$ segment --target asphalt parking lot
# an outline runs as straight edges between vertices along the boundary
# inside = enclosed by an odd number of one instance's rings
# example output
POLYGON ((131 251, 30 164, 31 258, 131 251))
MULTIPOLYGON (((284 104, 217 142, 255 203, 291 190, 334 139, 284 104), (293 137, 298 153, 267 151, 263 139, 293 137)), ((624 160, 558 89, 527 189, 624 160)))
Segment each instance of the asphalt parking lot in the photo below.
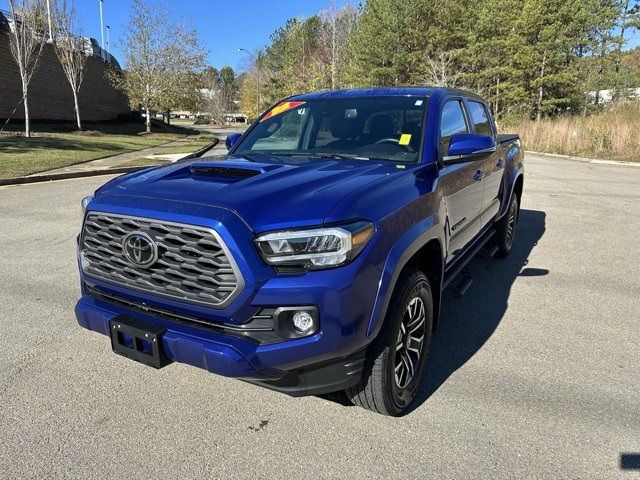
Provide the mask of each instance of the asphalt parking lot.
POLYGON ((0 436, 0 478, 115 478, 134 477, 336 478, 640 478, 639 460, 640 442, 640 168, 598 165, 529 156, 521 218, 512 256, 505 260, 475 259, 470 266, 475 282, 462 299, 446 294, 442 324, 434 337, 420 406, 402 419, 387 418, 341 403, 339 398, 293 398, 177 363, 157 371, 112 354, 108 338, 79 328, 72 311, 79 292, 74 239, 80 227, 79 200, 108 179, 101 177, 0 188, 0 436))

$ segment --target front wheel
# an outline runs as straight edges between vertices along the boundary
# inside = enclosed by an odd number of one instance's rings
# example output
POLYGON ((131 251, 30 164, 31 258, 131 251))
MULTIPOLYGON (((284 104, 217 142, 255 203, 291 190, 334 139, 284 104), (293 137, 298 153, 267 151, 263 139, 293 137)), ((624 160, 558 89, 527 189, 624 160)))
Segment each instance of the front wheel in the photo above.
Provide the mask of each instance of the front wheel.
POLYGON ((428 352, 433 322, 433 303, 431 289, 427 277, 420 271, 412 269, 403 273, 396 286, 383 328, 368 350, 363 375, 359 383, 347 390, 346 394, 354 404, 384 415, 401 416, 411 405, 422 380, 424 367, 428 352))

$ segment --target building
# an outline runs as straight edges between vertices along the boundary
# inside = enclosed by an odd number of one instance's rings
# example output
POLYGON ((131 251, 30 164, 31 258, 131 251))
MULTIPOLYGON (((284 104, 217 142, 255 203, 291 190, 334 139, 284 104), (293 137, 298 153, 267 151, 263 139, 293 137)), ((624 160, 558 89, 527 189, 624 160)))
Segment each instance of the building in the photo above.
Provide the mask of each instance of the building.
MULTIPOLYGON (((79 108, 83 121, 102 121, 115 119, 120 115, 130 113, 131 109, 126 95, 112 86, 106 75, 109 68, 121 69, 115 57, 102 50, 95 39, 85 38, 84 49, 88 56, 85 68, 84 78, 79 93, 79 108)), ((38 65, 29 85, 29 105, 30 116, 33 121, 74 121, 75 117, 72 91, 52 44, 48 43, 44 45, 38 65)), ((11 18, 8 12, 0 10, 0 119, 12 119, 19 120, 24 118, 21 81, 18 66, 14 60, 10 50, 11 18)))

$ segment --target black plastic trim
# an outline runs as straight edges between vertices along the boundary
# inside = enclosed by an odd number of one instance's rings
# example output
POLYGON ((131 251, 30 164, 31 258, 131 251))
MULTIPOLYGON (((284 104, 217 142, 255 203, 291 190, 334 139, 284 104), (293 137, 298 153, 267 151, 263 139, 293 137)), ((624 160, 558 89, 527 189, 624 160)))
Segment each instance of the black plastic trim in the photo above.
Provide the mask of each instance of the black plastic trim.
POLYGON ((102 291, 84 282, 85 292, 93 298, 110 303, 136 311, 157 316, 166 320, 231 336, 247 339, 261 345, 277 343, 291 339, 307 337, 316 333, 319 329, 319 316, 317 307, 310 306, 270 308, 264 307, 251 317, 250 321, 244 324, 237 325, 225 324, 217 324, 195 317, 131 301, 102 291), (316 328, 307 334, 298 334, 282 325, 287 313, 292 311, 307 311, 313 316, 316 323, 316 328))
POLYGON ((343 390, 355 385, 360 379, 363 371, 365 359, 365 350, 361 350, 350 355, 287 372, 282 378, 276 380, 242 379, 248 382, 295 397, 311 395, 320 395, 343 390))

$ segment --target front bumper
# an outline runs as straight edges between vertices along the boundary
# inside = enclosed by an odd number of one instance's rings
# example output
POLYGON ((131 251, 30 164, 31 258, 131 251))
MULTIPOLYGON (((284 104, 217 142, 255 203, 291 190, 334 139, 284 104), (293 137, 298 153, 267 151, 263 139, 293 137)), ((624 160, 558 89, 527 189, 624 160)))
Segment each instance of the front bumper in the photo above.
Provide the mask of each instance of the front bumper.
MULTIPOLYGON (((361 375, 364 362, 364 348, 350 354, 296 368, 286 370, 265 365, 260 346, 253 341, 212 332, 206 332, 206 339, 202 333, 184 331, 184 326, 180 326, 151 315, 137 312, 134 317, 156 324, 162 324, 166 329, 162 337, 162 349, 169 360, 192 365, 220 375, 238 378, 293 396, 316 395, 345 389, 357 383, 361 375)), ((78 322, 82 327, 109 336, 109 322, 120 315, 131 315, 131 311, 110 303, 86 295, 76 303, 75 313, 78 322)), ((278 343, 280 353, 293 350, 305 350, 307 344, 318 342, 321 334, 311 337, 278 343)))

